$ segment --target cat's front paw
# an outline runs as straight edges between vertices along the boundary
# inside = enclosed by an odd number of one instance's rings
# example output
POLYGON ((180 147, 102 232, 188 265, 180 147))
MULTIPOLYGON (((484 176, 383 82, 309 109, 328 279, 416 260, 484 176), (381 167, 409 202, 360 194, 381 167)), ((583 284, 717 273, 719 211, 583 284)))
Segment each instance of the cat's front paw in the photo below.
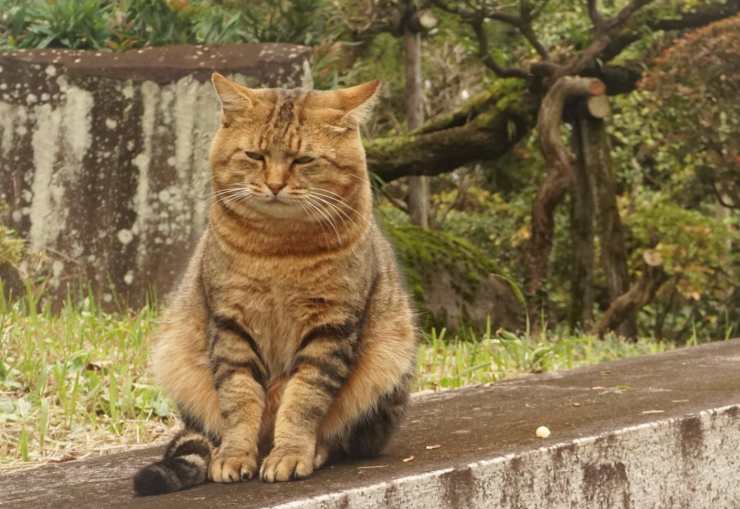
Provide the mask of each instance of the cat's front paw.
POLYGON ((263 461, 260 471, 260 476, 263 481, 267 482, 286 481, 296 479, 304 478, 310 475, 314 469, 314 460, 315 454, 313 449, 309 448, 285 446, 276 446, 263 461))
POLYGON ((254 477, 257 471, 257 454, 248 452, 225 451, 219 450, 215 454, 211 462, 209 472, 209 476, 212 481, 227 483, 248 480, 254 477))

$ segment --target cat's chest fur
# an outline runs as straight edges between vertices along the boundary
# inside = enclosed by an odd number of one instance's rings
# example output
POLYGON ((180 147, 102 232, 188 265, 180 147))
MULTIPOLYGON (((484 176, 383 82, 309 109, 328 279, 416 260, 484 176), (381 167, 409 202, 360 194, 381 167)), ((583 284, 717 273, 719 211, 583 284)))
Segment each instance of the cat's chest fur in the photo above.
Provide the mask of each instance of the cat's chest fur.
POLYGON ((223 314, 236 320, 255 340, 259 346, 273 376, 289 370, 301 340, 311 329, 336 317, 340 319, 353 307, 356 299, 347 280, 350 276, 342 262, 319 262, 313 263, 293 261, 284 262, 242 259, 238 266, 231 264, 231 270, 222 270, 211 277, 209 293, 213 312, 223 314))

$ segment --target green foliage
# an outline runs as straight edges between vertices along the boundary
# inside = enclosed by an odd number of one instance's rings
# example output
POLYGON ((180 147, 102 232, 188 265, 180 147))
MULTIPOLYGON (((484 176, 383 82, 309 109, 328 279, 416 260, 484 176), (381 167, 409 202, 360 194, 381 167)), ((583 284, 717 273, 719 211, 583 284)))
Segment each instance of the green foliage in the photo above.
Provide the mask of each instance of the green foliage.
POLYGON ((309 45, 318 43, 321 39, 328 36, 331 5, 327 0, 263 0, 259 1, 249 0, 232 0, 224 3, 234 9, 238 9, 243 15, 243 26, 248 41, 255 42, 290 42, 309 45))
POLYGON ((111 11, 111 4, 103 0, 58 0, 54 2, 31 1, 19 2, 11 2, 6 0, 0 6, 0 11, 7 9, 2 16, 2 39, 6 44, 23 48, 44 48, 48 47, 87 48, 97 49, 104 47, 110 34, 107 19, 111 11))
MULTIPOLYGON (((25 243, 14 230, 0 223, 0 266, 7 264, 13 266, 17 266, 21 261, 23 255, 25 243)), ((0 203, 0 218, 7 207, 2 203, 0 203)))
POLYGON ((15 266, 21 261, 24 247, 24 242, 12 229, 0 224, 0 265, 7 264, 15 266))
MULTIPOLYGON (((644 249, 634 249, 634 257, 646 259, 651 265, 661 265, 666 272, 675 278, 677 289, 684 298, 699 300, 705 292, 719 291, 719 298, 725 293, 721 289, 732 283, 726 270, 730 262, 730 254, 727 248, 729 242, 740 240, 725 223, 722 219, 703 214, 697 210, 686 209, 668 201, 655 203, 655 196, 643 196, 638 198, 635 212, 628 216, 628 226, 639 246, 644 249)), ((634 261, 633 265, 640 266, 640 259, 634 261)))
POLYGON ((277 42, 303 44, 313 44, 332 33, 330 3, 326 0, 241 1, 237 0, 219 2, 208 0, 0 0, 0 47, 17 48, 40 48, 51 47, 85 49, 107 48, 121 50, 149 45, 180 44, 184 43, 215 44, 238 42, 277 42))
POLYGON ((643 327, 652 326, 655 334, 680 337, 695 329, 699 334, 720 337, 740 329, 740 316, 737 311, 740 285, 739 229, 740 179, 740 119, 738 100, 740 76, 740 18, 735 17, 693 32, 665 51, 646 75, 640 90, 616 101, 616 110, 610 130, 614 143, 613 156, 623 194, 620 200, 620 211, 630 233, 631 265, 634 274, 647 261, 661 266, 671 277, 647 311, 643 327))

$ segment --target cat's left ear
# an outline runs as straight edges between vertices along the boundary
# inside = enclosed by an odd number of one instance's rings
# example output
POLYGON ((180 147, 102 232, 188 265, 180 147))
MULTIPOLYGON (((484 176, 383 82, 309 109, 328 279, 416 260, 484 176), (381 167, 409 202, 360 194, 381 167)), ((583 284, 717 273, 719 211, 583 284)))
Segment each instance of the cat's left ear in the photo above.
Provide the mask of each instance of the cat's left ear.
POLYGON ((359 124, 363 123, 368 117, 377 100, 379 90, 381 84, 380 80, 374 80, 350 88, 340 89, 335 91, 339 100, 339 109, 345 112, 345 118, 359 124))
POLYGON ((227 116, 232 113, 242 112, 254 106, 256 102, 256 96, 251 90, 229 79, 218 73, 213 73, 211 79, 212 83, 221 103, 223 113, 227 116))
POLYGON ((330 119, 328 125, 338 131, 344 132, 361 124, 368 116, 377 98, 381 82, 378 79, 352 87, 328 91, 313 91, 309 93, 305 106, 310 109, 324 110, 331 112, 330 119))

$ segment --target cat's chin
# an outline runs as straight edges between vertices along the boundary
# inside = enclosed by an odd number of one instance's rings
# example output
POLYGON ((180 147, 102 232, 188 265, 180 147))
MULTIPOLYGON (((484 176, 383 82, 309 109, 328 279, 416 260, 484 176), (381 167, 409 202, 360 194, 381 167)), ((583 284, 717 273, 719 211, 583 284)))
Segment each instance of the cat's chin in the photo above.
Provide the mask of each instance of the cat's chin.
POLYGON ((305 210, 299 203, 279 200, 259 201, 255 200, 249 203, 249 207, 262 215, 278 219, 306 219, 307 215, 305 210))

